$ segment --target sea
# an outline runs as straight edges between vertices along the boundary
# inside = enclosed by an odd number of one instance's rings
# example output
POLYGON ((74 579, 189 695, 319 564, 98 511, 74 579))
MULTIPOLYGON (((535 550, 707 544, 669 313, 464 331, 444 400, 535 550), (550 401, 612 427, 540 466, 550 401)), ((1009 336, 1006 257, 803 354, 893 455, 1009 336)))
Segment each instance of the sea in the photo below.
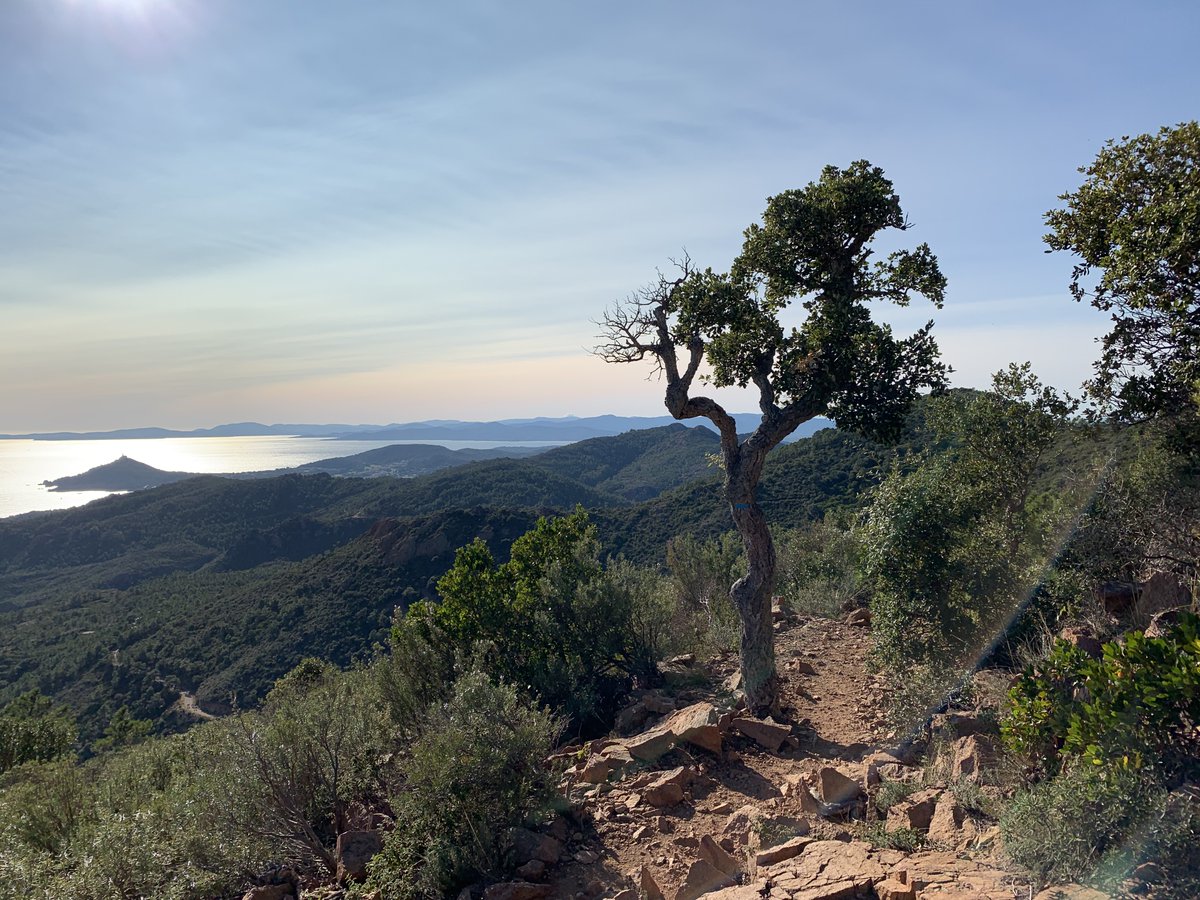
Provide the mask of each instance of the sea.
POLYGON ((53 492, 42 486, 42 482, 80 473, 125 456, 162 470, 197 473, 230 473, 287 468, 324 459, 347 456, 399 443, 435 444, 452 449, 510 446, 554 446, 543 442, 448 441, 438 440, 404 441, 337 440, 326 438, 271 436, 221 437, 83 440, 0 440, 0 518, 36 511, 72 508, 105 496, 110 492, 53 492))

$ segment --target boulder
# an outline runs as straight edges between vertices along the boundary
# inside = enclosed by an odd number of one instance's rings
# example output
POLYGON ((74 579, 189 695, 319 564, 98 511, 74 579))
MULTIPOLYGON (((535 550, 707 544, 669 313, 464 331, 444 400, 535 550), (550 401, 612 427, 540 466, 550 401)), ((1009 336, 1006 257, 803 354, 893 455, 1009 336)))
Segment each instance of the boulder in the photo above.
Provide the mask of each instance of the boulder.
POLYGON ((548 865, 552 865, 559 861, 564 845, 556 838, 548 834, 543 834, 524 828, 519 828, 514 830, 511 838, 513 849, 518 861, 523 863, 532 860, 538 860, 548 865))
POLYGON ((544 877, 547 869, 546 863, 538 859, 532 859, 515 869, 515 874, 525 881, 537 881, 544 877))
POLYGON ((1013 900, 1013 876, 1011 872, 996 868, 953 851, 924 851, 907 857, 891 869, 890 878, 913 887, 918 897, 961 898, 973 900, 1013 900))
POLYGON ((736 844, 744 845, 749 844, 755 828, 764 818, 762 811, 758 807, 751 805, 746 805, 733 812, 727 819, 722 831, 722 835, 733 839, 736 844))
POLYGON ((1135 607, 1135 623, 1144 625, 1149 623, 1155 613, 1190 604, 1191 593, 1186 583, 1173 573, 1157 572, 1141 584, 1135 607))
POLYGON ((580 781, 591 784, 599 784, 605 782, 615 768, 613 761, 605 756, 594 754, 587 759, 576 774, 580 781))
POLYGON ((959 739, 955 744, 951 775, 955 779, 963 779, 978 783, 982 778, 983 770, 992 765, 995 758, 994 748, 991 741, 985 736, 973 734, 959 739))
POLYGON ((360 882, 367 877, 367 865, 373 857, 383 849, 383 838, 378 832, 368 831, 348 831, 339 835, 336 842, 335 855, 337 862, 337 880, 343 884, 349 881, 360 882))
POLYGON ((684 797, 684 790, 692 781, 693 773, 684 767, 678 767, 661 774, 645 788, 642 794, 642 799, 651 806, 660 807, 674 806, 683 801, 684 797))
POLYGON ((649 868, 643 865, 640 874, 639 880, 641 891, 646 900, 665 900, 664 894, 654 878, 649 868))
POLYGON ((928 831, 941 791, 937 789, 927 789, 913 794, 889 808, 885 828, 887 832, 908 829, 916 831, 928 831))
POLYGON ((848 626, 869 627, 872 620, 872 616, 868 608, 859 608, 850 612, 845 621, 848 626))
POLYGON ((875 895, 878 900, 917 900, 915 887, 890 878, 875 884, 875 895))
POLYGON ((715 868, 728 875, 733 875, 742 871, 743 866, 734 856, 722 847, 710 835, 704 835, 700 840, 698 849, 700 858, 707 862, 715 868))
POLYGON ((820 800, 827 804, 845 804, 857 798, 862 792, 862 786, 858 781, 848 776, 832 766, 825 766, 818 772, 818 790, 820 800))
POLYGON ((711 703, 701 702, 674 712, 661 724, 680 740, 714 753, 720 753, 722 749, 722 738, 717 724, 720 718, 720 713, 711 703))
POLYGON ((701 702, 673 712, 657 725, 621 742, 623 749, 636 759, 652 763, 682 741, 715 753, 720 753, 722 747, 720 730, 717 724, 721 715, 711 703, 701 702))
POLYGON ((953 793, 948 791, 938 798, 934 812, 928 827, 928 839, 953 848, 957 848, 975 834, 964 835, 964 827, 969 821, 963 808, 953 793))
POLYGON ((805 837, 795 837, 783 843, 759 852, 755 856, 756 866, 761 867, 770 866, 799 855, 808 844, 812 843, 812 839, 805 837))
POLYGON ((759 869, 758 877, 769 879, 773 889, 778 889, 783 895, 804 900, 847 900, 851 898, 871 896, 872 885, 885 879, 885 871, 874 857, 871 846, 858 840, 848 842, 824 840, 810 842, 799 855, 759 869))
POLYGON ((1083 626, 1070 626, 1061 630, 1058 636, 1059 639, 1065 641, 1093 658, 1098 659, 1103 655, 1103 645, 1095 636, 1089 627, 1083 626))
POLYGON ((657 727, 626 739, 623 743, 625 748, 635 759, 645 762, 653 762, 671 750, 675 744, 675 736, 661 727, 657 727))
POLYGON ((674 900, 696 900, 700 897, 725 887, 732 886, 736 880, 732 875, 722 871, 703 859, 699 859, 693 862, 683 883, 674 895, 674 900))
POLYGON ((743 716, 732 719, 731 727, 753 740, 765 749, 773 753, 778 751, 784 742, 791 734, 791 728, 779 724, 770 719, 766 720, 743 716))
POLYGON ((1163 638, 1178 625, 1182 613, 1189 611, 1189 607, 1182 606, 1157 612, 1151 616, 1150 620, 1144 631, 1146 638, 1163 638))

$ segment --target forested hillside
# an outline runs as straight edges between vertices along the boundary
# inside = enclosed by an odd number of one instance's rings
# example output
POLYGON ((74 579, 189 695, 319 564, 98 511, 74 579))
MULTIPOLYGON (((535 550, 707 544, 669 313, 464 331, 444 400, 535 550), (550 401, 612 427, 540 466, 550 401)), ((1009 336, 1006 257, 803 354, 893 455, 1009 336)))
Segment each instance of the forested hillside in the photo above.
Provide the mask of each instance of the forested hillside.
MULTIPOLYGON (((727 516, 718 499, 718 474, 708 459, 716 440, 712 432, 677 425, 580 442, 524 460, 491 460, 443 470, 417 478, 336 478, 322 473, 246 481, 208 476, 98 501, 81 508, 0 523, 0 703, 32 687, 70 704, 88 735, 100 734, 114 711, 126 704, 139 718, 163 720, 182 690, 214 709, 252 702, 304 656, 313 655, 344 665, 383 638, 394 610, 433 593, 432 583, 449 568, 457 548, 482 535, 500 559, 540 513, 583 506, 592 511, 605 552, 660 566, 669 540, 682 534, 709 539, 728 531, 727 516)), ((856 505, 863 491, 879 481, 893 460, 911 455, 924 441, 917 427, 897 450, 830 429, 776 450, 767 469, 762 498, 781 527, 792 527, 856 505)))

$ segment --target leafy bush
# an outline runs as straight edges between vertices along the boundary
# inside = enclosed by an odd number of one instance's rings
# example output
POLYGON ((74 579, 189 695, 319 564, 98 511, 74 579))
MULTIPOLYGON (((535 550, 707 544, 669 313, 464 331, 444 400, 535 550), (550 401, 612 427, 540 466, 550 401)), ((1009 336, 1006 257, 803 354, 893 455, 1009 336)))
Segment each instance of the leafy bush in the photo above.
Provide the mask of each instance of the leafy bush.
POLYGON ((863 572, 872 591, 873 633, 878 661, 890 668, 935 661, 968 665, 990 646, 1037 583, 1067 505, 1037 492, 1037 475, 1064 444, 1073 404, 1039 382, 1026 363, 995 374, 991 393, 949 395, 931 405, 929 419, 937 435, 953 449, 907 473, 897 467, 878 488, 861 531, 863 572))
POLYGON ((779 565, 777 592, 792 610, 802 614, 835 617, 847 606, 856 604, 866 595, 858 569, 858 540, 853 532, 834 523, 831 518, 825 522, 783 532, 777 541, 779 565))
POLYGON ((0 898, 65 897, 94 900, 147 896, 172 900, 196 900, 233 891, 270 858, 270 850, 262 842, 227 828, 224 812, 244 799, 238 773, 217 767, 211 739, 220 733, 212 726, 202 726, 185 735, 150 741, 80 766, 61 760, 14 770, 0 793, 0 837, 6 849, 0 856, 0 898))
POLYGON ((1137 769, 1150 765, 1165 776, 1196 774, 1200 766, 1200 618, 1187 613, 1164 638, 1148 638, 1141 632, 1130 633, 1123 643, 1106 643, 1102 659, 1096 660, 1061 641, 1043 665, 1027 668, 1010 692, 1010 709, 1001 726, 1008 747, 1037 761, 1048 773, 1059 771, 1065 759, 1079 758, 1087 765, 1137 769))
POLYGON ((428 618, 435 627, 426 637, 448 641, 450 652, 470 657, 482 646, 487 671, 527 690, 556 709, 566 712, 578 728, 606 724, 631 674, 644 670, 644 653, 632 646, 632 596, 626 590, 614 590, 599 560, 599 542, 585 512, 579 508, 572 515, 555 519, 541 518, 534 528, 512 543, 509 561, 498 566, 488 547, 480 539, 458 551, 453 568, 437 582, 442 602, 429 610, 418 604, 415 615, 428 618))
POLYGON ((666 557, 671 579, 682 614, 681 625, 691 634, 692 647, 703 652, 731 650, 739 646, 740 621, 729 597, 730 588, 745 570, 746 565, 740 540, 735 532, 730 531, 713 540, 702 541, 690 535, 673 537, 667 544, 666 557))
POLYGON ((240 803, 230 807, 228 819, 232 829, 269 840, 280 856, 308 864, 315 861, 332 873, 337 866, 331 849, 338 833, 347 827, 345 813, 353 801, 378 797, 382 789, 381 759, 393 748, 386 707, 376 692, 376 682, 364 671, 339 672, 336 668, 316 662, 306 662, 280 681, 268 696, 261 712, 240 714, 222 722, 224 742, 215 763, 239 772, 240 803))
POLYGON ((470 671, 459 679, 447 704, 431 707, 422 724, 422 732, 401 764, 402 788, 391 800, 396 822, 382 852, 372 861, 367 889, 378 889, 386 900, 448 896, 480 875, 497 871, 502 862, 509 831, 548 806, 554 790, 542 763, 561 732, 562 722, 546 711, 528 705, 511 685, 493 683, 482 671, 470 671))
POLYGON ((1000 824, 1006 850, 1015 861, 1036 873, 1042 880, 1067 881, 1095 877, 1107 856, 1112 869, 1114 855, 1146 819, 1162 791, 1140 773, 1121 769, 1096 770, 1090 766, 1065 772, 1016 796, 1001 817, 1000 824))
POLYGON ((54 706, 53 702, 35 690, 20 696, 0 710, 0 774, 24 763, 50 760, 71 753, 77 736, 74 719, 65 708, 54 706))

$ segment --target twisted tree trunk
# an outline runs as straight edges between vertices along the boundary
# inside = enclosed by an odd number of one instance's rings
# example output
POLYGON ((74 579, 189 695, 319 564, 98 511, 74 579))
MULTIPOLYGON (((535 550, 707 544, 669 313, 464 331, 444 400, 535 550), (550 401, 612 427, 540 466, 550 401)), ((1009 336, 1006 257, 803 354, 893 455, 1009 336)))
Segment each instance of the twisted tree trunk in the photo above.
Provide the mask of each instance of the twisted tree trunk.
POLYGON ((748 710, 761 715, 777 710, 778 682, 775 665, 773 620, 771 607, 776 575, 776 553, 765 515, 757 502, 756 493, 765 454, 746 447, 727 448, 725 492, 734 524, 741 538, 748 563, 746 574, 731 586, 730 599, 739 615, 741 627, 740 654, 743 687, 748 710))

